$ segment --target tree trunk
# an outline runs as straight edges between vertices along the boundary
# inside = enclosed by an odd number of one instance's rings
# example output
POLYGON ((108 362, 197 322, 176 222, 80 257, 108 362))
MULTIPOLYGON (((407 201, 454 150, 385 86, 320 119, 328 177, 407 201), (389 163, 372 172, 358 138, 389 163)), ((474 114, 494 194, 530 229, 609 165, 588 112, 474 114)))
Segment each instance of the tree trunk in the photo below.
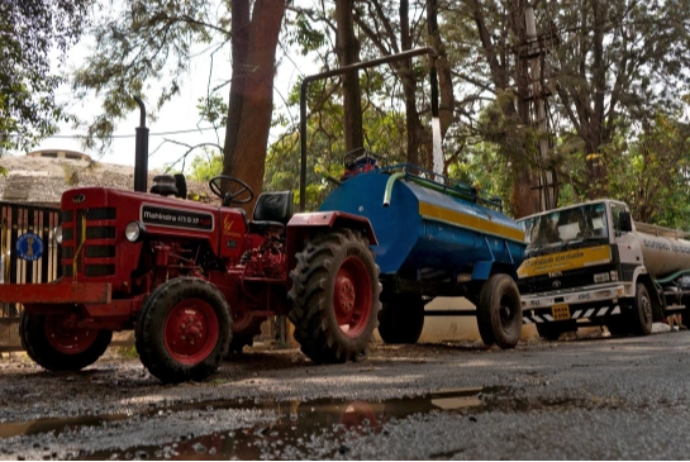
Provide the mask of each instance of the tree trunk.
MULTIPOLYGON (((407 139, 407 163, 414 165, 426 165, 430 159, 426 159, 424 156, 420 159, 419 153, 422 143, 424 131, 420 121, 416 105, 416 80, 412 68, 412 58, 401 60, 400 72, 400 76, 403 86, 403 92, 405 101, 406 113, 407 139)), ((409 4, 408 0, 401 0, 399 10, 400 16, 401 40, 401 51, 405 51, 412 48, 412 39, 410 31, 409 12, 409 4)))
MULTIPOLYGON (((520 61, 516 52, 513 60, 517 63, 514 69, 517 86, 517 104, 506 97, 500 105, 509 132, 504 143, 507 159, 511 164, 513 183, 511 198, 514 215, 518 218, 536 213, 538 209, 535 200, 535 196, 531 189, 532 183, 530 168, 532 153, 528 145, 526 136, 521 136, 529 123, 529 102, 522 99, 528 95, 527 86, 529 82, 526 63, 520 61)), ((505 52, 501 51, 501 47, 496 45, 487 26, 482 8, 484 4, 476 0, 472 3, 473 9, 473 16, 477 26, 477 30, 489 67, 493 84, 497 90, 506 90, 510 84, 510 75, 513 70, 509 66, 505 52)), ((512 6, 508 20, 511 29, 518 42, 524 41, 526 34, 524 18, 525 0, 514 0, 512 6)))
POLYGON ((436 50, 438 57, 436 64, 437 68, 440 98, 439 115, 441 126, 441 133, 444 138, 453 120, 453 111, 455 102, 454 98, 452 76, 446 53, 445 47, 442 41, 438 26, 438 0, 428 0, 427 7, 427 13, 428 29, 430 45, 436 50))
MULTIPOLYGON (((234 138, 226 139, 224 167, 224 174, 233 176, 247 183, 255 193, 255 200, 262 189, 268 138, 271 123, 272 109, 273 83, 276 69, 275 60, 277 43, 286 5, 284 0, 256 0, 249 26, 246 67, 247 73, 243 89, 241 114, 238 131, 234 138)), ((254 202, 243 206, 250 213, 254 202)))
MULTIPOLYGON (((358 73, 354 72, 343 75, 345 145, 347 153, 363 146, 362 112, 361 101, 361 93, 358 73)), ((355 36, 353 14, 354 0, 337 0, 336 5, 337 37, 336 47, 340 66, 359 62, 359 43, 355 36)))
POLYGON ((238 140, 247 79, 250 78, 247 61, 250 26, 250 9, 249 0, 232 0, 232 15, 231 19, 232 35, 232 78, 230 90, 225 138, 223 170, 224 174, 232 175, 233 163, 233 155, 238 140))
POLYGON ((589 136, 586 142, 587 150, 585 160, 590 187, 587 192, 588 198, 593 199, 607 196, 608 188, 606 180, 606 169, 600 151, 601 147, 604 143, 602 139, 602 130, 604 126, 604 95, 606 88, 606 70, 608 65, 605 59, 603 50, 604 44, 604 30, 607 19, 606 5, 600 0, 590 0, 593 16, 594 25, 593 44, 593 75, 594 105, 592 117, 589 126, 589 136))

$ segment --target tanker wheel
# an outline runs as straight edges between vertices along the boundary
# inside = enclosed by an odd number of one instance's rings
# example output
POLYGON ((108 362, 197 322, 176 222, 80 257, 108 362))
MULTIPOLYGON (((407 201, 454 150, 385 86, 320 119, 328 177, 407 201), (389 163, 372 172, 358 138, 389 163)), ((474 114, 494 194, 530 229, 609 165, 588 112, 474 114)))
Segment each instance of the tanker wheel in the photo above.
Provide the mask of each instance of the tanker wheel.
POLYGON ((520 296, 517 286, 513 279, 505 274, 494 274, 484 283, 480 291, 479 300, 477 307, 477 322, 480 335, 485 345, 490 346, 495 343, 501 348, 515 348, 520 338, 522 323, 522 312, 520 296))
POLYGON ((380 307, 379 297, 381 288, 378 278, 379 270, 367 240, 358 233, 348 229, 341 229, 317 236, 307 243, 305 250, 296 254, 297 266, 290 274, 293 283, 289 295, 293 302, 293 306, 288 315, 295 327, 295 339, 300 343, 302 352, 316 363, 326 363, 343 362, 349 359, 354 360, 366 353, 370 339, 378 324, 377 317, 380 307))
POLYGON ((228 356, 240 354, 245 346, 252 346, 254 337, 261 333, 261 326, 267 318, 254 316, 250 311, 244 311, 235 316, 233 312, 233 329, 232 338, 230 342, 228 356))
POLYGON ((379 326, 379 334, 384 342, 388 344, 413 344, 417 342, 421 334, 424 324, 425 319, 424 314, 424 303, 421 296, 411 295, 407 296, 401 295, 396 295, 391 297, 384 302, 378 316, 379 326))
POLYGON ((629 319, 631 331, 635 335, 650 335, 652 330, 653 316, 653 309, 651 299, 647 289, 643 283, 638 283, 636 287, 636 296, 634 301, 633 308, 629 313, 629 319))
POLYGON ((31 359, 44 368, 53 371, 76 371, 92 364, 105 352, 112 339, 112 331, 75 327, 73 324, 77 318, 69 315, 42 315, 30 314, 23 310, 20 318, 19 333, 22 345, 31 359))
POLYGON ((577 326, 575 322, 569 321, 564 322, 537 323, 536 326, 539 336, 547 340, 553 341, 558 340, 563 333, 568 332, 572 332, 577 330, 577 326))
POLYGON ((227 353, 231 338, 232 322, 228 305, 224 297, 215 286, 199 278, 179 277, 158 286, 147 299, 140 313, 135 332, 136 346, 142 362, 152 375, 164 382, 177 383, 190 380, 203 380, 216 371, 222 359, 227 353))

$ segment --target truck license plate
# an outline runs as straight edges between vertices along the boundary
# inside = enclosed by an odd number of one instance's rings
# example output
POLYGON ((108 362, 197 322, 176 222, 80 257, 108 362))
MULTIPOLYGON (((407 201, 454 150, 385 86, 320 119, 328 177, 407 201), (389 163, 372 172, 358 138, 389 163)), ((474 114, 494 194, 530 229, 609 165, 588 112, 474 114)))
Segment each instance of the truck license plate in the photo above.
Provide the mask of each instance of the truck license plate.
POLYGON ((558 304, 552 306, 552 316, 555 321, 563 320, 567 320, 571 318, 570 310, 568 304, 558 304))

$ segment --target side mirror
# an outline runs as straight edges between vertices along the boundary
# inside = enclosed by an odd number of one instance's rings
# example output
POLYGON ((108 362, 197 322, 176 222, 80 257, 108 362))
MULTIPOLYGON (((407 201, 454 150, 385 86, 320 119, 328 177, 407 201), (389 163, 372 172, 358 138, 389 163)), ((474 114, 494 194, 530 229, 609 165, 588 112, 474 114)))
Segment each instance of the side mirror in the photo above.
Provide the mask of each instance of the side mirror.
POLYGON ((632 221, 631 216, 629 211, 622 211, 619 216, 619 227, 622 233, 628 232, 632 232, 632 221))

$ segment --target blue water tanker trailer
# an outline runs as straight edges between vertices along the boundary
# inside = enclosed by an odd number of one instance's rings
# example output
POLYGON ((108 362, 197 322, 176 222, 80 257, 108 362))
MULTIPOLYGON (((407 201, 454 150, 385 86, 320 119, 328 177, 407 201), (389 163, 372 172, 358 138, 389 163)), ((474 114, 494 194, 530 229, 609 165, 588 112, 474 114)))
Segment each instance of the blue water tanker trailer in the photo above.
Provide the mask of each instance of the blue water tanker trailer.
MULTIPOLYGON (((495 343, 502 347, 513 347, 518 342, 522 321, 520 300, 516 282, 517 270, 524 257, 524 234, 515 222, 500 212, 500 199, 480 195, 470 187, 443 177, 442 182, 428 179, 439 176, 410 165, 400 165, 388 168, 378 168, 349 177, 329 195, 320 207, 321 211, 338 210, 366 217, 371 223, 379 245, 372 246, 380 272, 382 309, 379 315, 379 333, 386 343, 415 343, 420 336, 424 321, 424 305, 436 296, 465 296, 477 306, 476 314, 481 337, 488 346, 495 343)), ((371 164, 372 158, 364 154, 358 161, 371 164)))
MULTIPOLYGON (((476 305, 476 311, 458 310, 440 312, 444 315, 476 315, 480 335, 486 345, 496 344, 502 348, 513 348, 517 343, 521 334, 522 316, 520 296, 517 286, 517 270, 524 258, 524 232, 514 221, 501 212, 502 204, 498 198, 481 193, 471 187, 413 165, 403 164, 387 167, 380 166, 377 157, 361 148, 345 156, 346 173, 340 180, 330 179, 338 185, 318 208, 325 218, 335 213, 365 218, 371 225, 369 231, 362 229, 362 235, 372 235, 369 243, 380 271, 380 311, 377 303, 365 309, 359 308, 357 303, 347 303, 349 292, 338 285, 338 278, 327 283, 334 285, 332 292, 341 294, 342 301, 335 300, 335 318, 344 318, 344 306, 354 309, 355 313, 347 313, 349 320, 360 319, 363 327, 365 317, 378 314, 380 336, 387 343, 414 343, 420 338, 425 316, 435 314, 425 311, 425 305, 435 297, 464 296, 476 305)), ((304 211, 306 187, 306 89, 312 81, 403 58, 424 54, 431 56, 432 117, 438 117, 438 94, 434 62, 435 52, 430 48, 422 48, 376 60, 359 63, 305 78, 302 85, 301 118, 302 165, 300 187, 300 208, 304 211)), ((302 344, 310 333, 296 327, 296 335, 302 344)), ((298 270, 292 277, 297 286, 305 287, 298 270)), ((360 297, 356 283, 351 290, 352 301, 360 297)), ((325 250, 313 249, 310 253, 317 255, 325 250)), ((350 323, 345 329, 346 334, 355 324, 350 323)), ((337 218, 331 218, 332 225, 337 227, 337 218)), ((313 219, 318 221, 319 215, 315 212, 313 219)), ((315 285, 324 283, 314 278, 315 285)))

